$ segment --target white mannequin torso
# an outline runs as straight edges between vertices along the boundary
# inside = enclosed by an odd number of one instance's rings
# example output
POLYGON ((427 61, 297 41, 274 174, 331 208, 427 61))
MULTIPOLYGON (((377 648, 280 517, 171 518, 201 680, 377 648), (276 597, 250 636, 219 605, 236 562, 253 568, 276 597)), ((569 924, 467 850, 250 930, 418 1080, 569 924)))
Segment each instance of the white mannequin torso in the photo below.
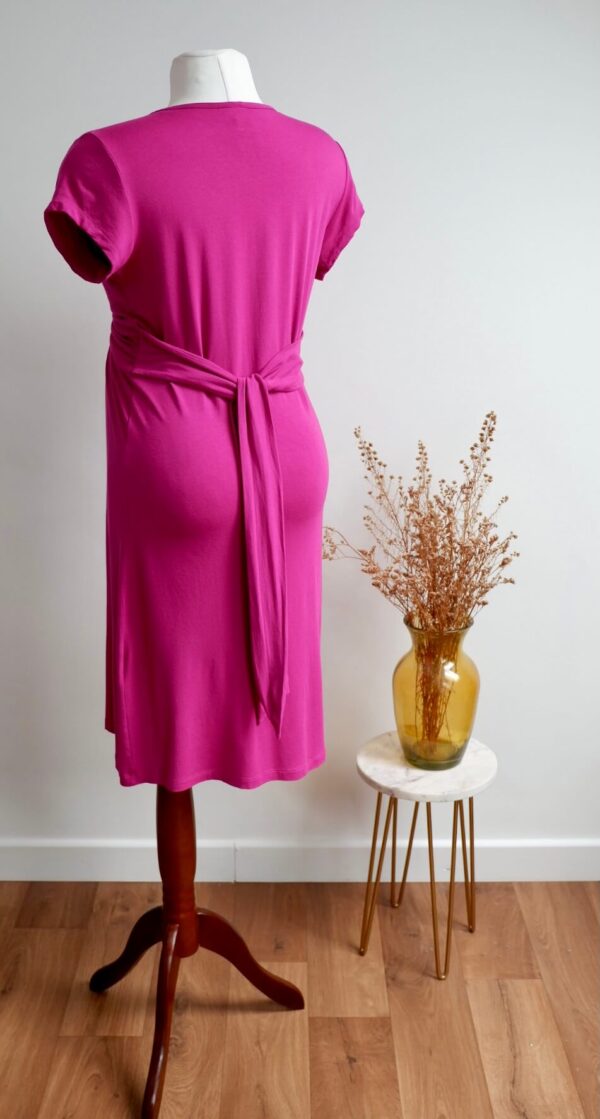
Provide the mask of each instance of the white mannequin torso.
POLYGON ((186 52, 173 58, 170 72, 170 105, 194 102, 227 101, 248 101, 261 102, 256 89, 248 60, 245 55, 233 48, 186 52))

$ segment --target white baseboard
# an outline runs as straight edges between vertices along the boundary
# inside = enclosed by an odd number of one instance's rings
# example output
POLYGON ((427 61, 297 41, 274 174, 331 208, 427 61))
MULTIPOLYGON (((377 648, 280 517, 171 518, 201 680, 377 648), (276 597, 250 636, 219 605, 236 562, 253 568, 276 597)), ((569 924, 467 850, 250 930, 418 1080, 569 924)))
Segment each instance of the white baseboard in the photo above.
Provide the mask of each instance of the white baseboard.
MULTIPOLYGON (((243 841, 213 840, 198 843, 196 881, 364 881, 368 870, 370 841, 352 842, 337 845, 325 842, 283 844, 275 841, 243 841)), ((160 881, 155 840, 115 839, 111 840, 20 838, 0 838, 0 880, 49 881, 160 881)), ((580 839, 476 839, 475 875, 477 881, 583 881, 600 879, 600 838, 580 839)), ((428 881, 427 845, 425 839, 414 840, 408 881, 428 881)), ((436 877, 442 882, 449 872, 450 840, 435 841, 436 877)), ((401 876, 407 839, 399 839, 397 873, 401 876)), ((388 848, 382 876, 383 880, 389 880, 390 856, 388 848)), ((457 875, 462 878, 462 860, 459 848, 457 862, 457 875)))

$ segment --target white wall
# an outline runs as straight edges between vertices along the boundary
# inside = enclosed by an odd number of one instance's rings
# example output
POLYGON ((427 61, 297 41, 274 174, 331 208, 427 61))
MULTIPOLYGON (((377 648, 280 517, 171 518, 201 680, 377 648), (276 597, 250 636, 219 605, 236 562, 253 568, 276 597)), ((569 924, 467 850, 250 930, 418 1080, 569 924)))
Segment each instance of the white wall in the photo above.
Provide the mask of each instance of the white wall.
MULTIPOLYGON (((78 133, 167 104, 169 61, 184 49, 231 45, 247 53, 262 100, 324 127, 344 144, 366 212, 361 230, 324 283, 315 284, 304 341, 305 377, 328 443, 332 469, 325 519, 366 543, 361 517, 366 491, 352 430, 358 422, 396 472, 411 474, 418 437, 429 445, 434 475, 455 476, 488 408, 499 413, 492 467, 496 494, 508 493, 499 528, 518 532, 515 585, 495 589, 466 642, 483 680, 474 735, 492 745, 500 756, 498 781, 476 803, 480 878, 593 878, 599 873, 598 768, 598 478, 600 235, 600 9, 592 0, 410 3, 211 4, 56 1, 4 8, 3 113, 2 345, 3 397, 3 670, 0 877, 157 878, 154 844, 155 787, 121 788, 113 764, 113 739, 104 729, 104 364, 110 315, 103 290, 72 275, 49 241, 42 218, 61 156, 78 133)), ((354 754, 365 738, 393 726, 390 673, 409 644, 400 613, 373 590, 351 559, 324 565, 323 651, 328 762, 305 779, 244 792, 213 781, 195 788, 200 851, 197 878, 362 878, 366 869, 374 796, 355 776, 354 754)), ((435 817, 439 836, 447 836, 449 820, 443 807, 435 817)), ((415 876, 425 874, 422 848, 418 849, 415 876)))

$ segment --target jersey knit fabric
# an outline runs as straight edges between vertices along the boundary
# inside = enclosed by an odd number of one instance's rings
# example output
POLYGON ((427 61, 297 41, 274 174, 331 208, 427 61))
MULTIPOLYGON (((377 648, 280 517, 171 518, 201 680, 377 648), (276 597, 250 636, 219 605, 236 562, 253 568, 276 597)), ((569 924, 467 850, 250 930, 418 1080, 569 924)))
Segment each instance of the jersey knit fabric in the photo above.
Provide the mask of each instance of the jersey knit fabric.
POLYGON ((115 763, 122 786, 151 782, 176 792, 211 778, 242 788, 301 777, 325 761, 321 655, 322 527, 330 467, 323 433, 305 385, 300 351, 304 320, 314 278, 322 280, 359 225, 364 211, 342 146, 324 130, 260 102, 229 101, 178 104, 80 134, 65 153, 43 221, 54 244, 78 277, 104 286, 112 316, 106 364, 106 729, 115 735, 115 763))

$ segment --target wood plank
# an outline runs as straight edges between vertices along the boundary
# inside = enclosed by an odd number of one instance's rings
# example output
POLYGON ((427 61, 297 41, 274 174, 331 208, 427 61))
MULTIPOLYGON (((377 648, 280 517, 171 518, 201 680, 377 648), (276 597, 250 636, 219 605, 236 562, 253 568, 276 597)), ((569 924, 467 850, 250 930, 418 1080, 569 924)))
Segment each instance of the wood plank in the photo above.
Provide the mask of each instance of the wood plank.
POLYGON ((4 933, 10 932, 13 928, 24 899, 29 883, 20 881, 0 882, 0 943, 4 933))
POLYGON ((253 954, 260 959, 307 962, 307 912, 306 887, 304 883, 239 883, 235 884, 234 924, 247 942, 253 954))
MULTIPOLYGON (((380 912, 380 924, 401 1099, 405 1119, 433 1119, 438 1116, 492 1119, 493 1115, 456 945, 452 945, 448 978, 442 981, 435 977, 429 884, 425 883, 407 884, 401 907, 397 910, 385 905, 380 912)), ((438 899, 442 954, 445 947, 445 925, 447 890, 440 885, 438 899)))
POLYGON ((456 886, 455 910, 462 922, 455 927, 455 942, 460 954, 464 979, 491 978, 539 978, 539 971, 519 902, 512 883, 476 883, 476 925, 474 933, 470 933, 464 919, 465 913, 464 886, 462 882, 456 886))
POLYGON ((140 1114, 146 1077, 150 1059, 151 1046, 145 1038, 61 1037, 58 1041, 48 1081, 39 1112, 34 1114, 40 1119, 129 1119, 140 1114))
POLYGON ((598 932, 600 936, 600 882, 595 881, 591 881, 583 884, 587 894, 590 899, 596 918, 598 925, 598 932))
MULTIPOLYGON (((307 1009, 291 1011, 277 1005, 255 990, 236 970, 232 968, 222 1076, 220 1119, 308 1119, 310 1112, 308 1016, 307 1009)), ((307 965, 302 963, 260 960, 264 966, 296 984, 304 991, 307 984, 307 965)))
POLYGON ((90 920, 97 889, 97 883, 81 882, 62 882, 36 881, 28 884, 25 896, 16 920, 16 927, 61 928, 85 928, 90 920))
POLYGON ((588 1119, 598 1119, 600 1068, 600 1017, 598 1012, 600 988, 600 959, 595 912, 587 892, 576 882, 561 882, 544 883, 515 883, 517 895, 537 958, 540 971, 555 1016, 577 1089, 588 1119))
POLYGON ((389 1018, 336 1018, 326 1017, 309 1019, 311 1088, 311 1119, 331 1119, 336 1116, 354 1119, 403 1119, 398 1083, 393 1038, 389 1018))
POLYGON ((139 1036, 143 1033, 147 1003, 151 999, 160 950, 160 944, 150 949, 129 975, 107 991, 99 994, 89 991, 89 979, 94 971, 120 955, 133 924, 145 910, 161 902, 161 884, 99 883, 88 927, 84 934, 84 941, 60 1030, 60 1036, 139 1036))
MULTIPOLYGON (((360 931, 365 887, 360 883, 312 883, 307 895, 308 935, 308 972, 310 1013, 316 1017, 386 1017, 389 1011, 378 919, 381 905, 376 906, 369 946, 365 956, 359 956, 360 931)), ((380 893, 382 903, 389 896, 382 886, 380 893)))
POLYGON ((83 930, 63 929, 15 928, 5 936, 0 964, 0 1080, 4 1113, 14 1119, 30 1119, 38 1113, 56 1048, 58 1031, 85 934, 83 930))
POLYGON ((546 1119, 550 1116, 586 1119, 543 983, 540 979, 515 979, 485 980, 467 980, 467 990, 476 1030, 495 1119, 546 1119))

